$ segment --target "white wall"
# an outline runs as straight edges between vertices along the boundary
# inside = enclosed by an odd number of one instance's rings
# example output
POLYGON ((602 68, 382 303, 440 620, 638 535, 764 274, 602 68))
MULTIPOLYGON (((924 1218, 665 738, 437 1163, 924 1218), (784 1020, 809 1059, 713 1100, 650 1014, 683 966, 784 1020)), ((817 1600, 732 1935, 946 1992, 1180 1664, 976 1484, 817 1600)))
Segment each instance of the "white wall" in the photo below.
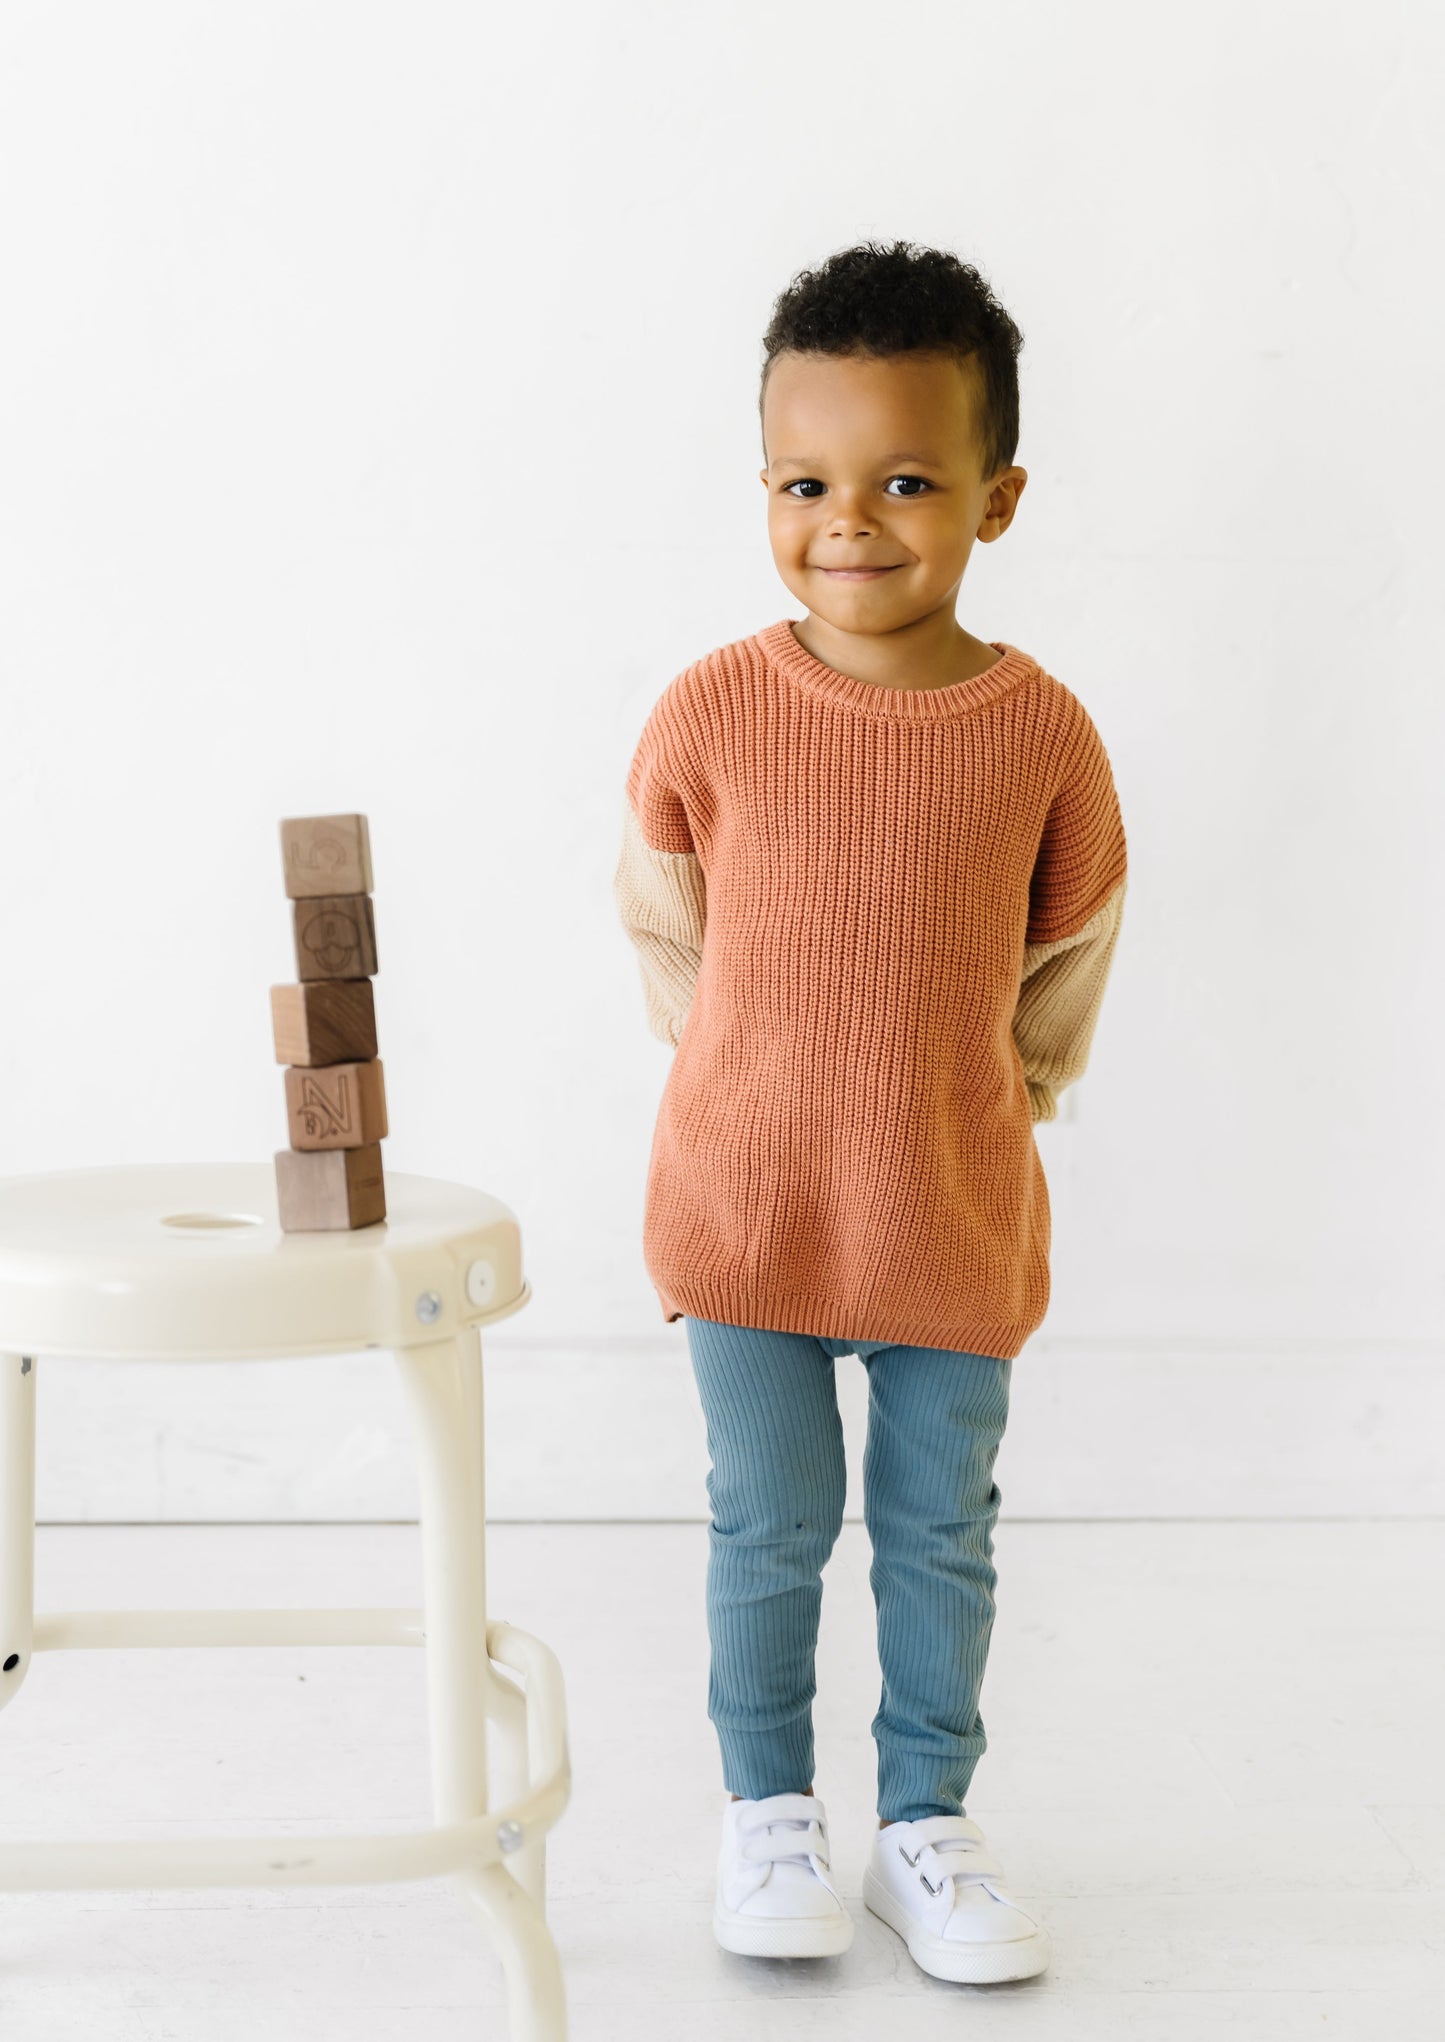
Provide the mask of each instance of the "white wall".
POLYGON ((1021 461, 1032 477, 1010 534, 974 555, 959 615, 976 635, 1020 643, 1082 696, 1111 750, 1132 852, 1127 919, 1091 1066, 1063 1121, 1038 1133, 1055 1205, 1053 1340, 1281 1353, 1291 1340, 1350 1374, 1442 1339, 1441 744, 1439 280, 1426 243, 1440 195, 1440 27, 1417 8, 1222 4, 1187 18, 1140 6, 681 7, 11 6, 0 55, 0 419, 0 959, 0 1172, 116 1161, 266 1156, 286 1138, 266 994, 292 971, 275 827, 280 815, 357 808, 371 816, 381 966, 375 989, 392 1120, 387 1166, 481 1182, 520 1214, 536 1301, 496 1336, 514 1354, 685 1352, 648 1285, 639 1244, 645 1160, 669 1052, 646 1033, 637 967, 610 900, 625 771, 644 716, 668 678, 704 650, 799 610, 768 556, 755 406, 761 330, 791 273, 864 236, 942 243, 979 262, 1024 330, 1021 461))

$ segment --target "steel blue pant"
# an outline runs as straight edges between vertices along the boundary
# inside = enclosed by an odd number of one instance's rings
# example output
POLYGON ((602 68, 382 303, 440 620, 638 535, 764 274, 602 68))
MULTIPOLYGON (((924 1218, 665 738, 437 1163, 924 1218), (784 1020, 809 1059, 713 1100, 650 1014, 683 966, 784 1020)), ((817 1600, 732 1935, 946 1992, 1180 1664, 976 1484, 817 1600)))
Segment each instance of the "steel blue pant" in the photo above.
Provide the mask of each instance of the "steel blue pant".
POLYGON ((883 1693, 871 1727, 877 1748, 878 1814, 888 1821, 959 1812, 987 1740, 978 1702, 996 1606, 992 1534, 1001 1497, 992 1472, 1007 1416, 1012 1361, 955 1350, 830 1338, 735 1326, 688 1316, 683 1320, 707 1426, 711 1517, 706 1592, 711 1658, 707 1711, 719 1738, 726 1790, 750 1799, 804 1789, 814 1781, 812 1709, 823 1568, 841 1528, 846 1482, 844 1439, 836 1395, 835 1358, 856 1353, 868 1371, 869 1399, 863 1482, 883 1693))

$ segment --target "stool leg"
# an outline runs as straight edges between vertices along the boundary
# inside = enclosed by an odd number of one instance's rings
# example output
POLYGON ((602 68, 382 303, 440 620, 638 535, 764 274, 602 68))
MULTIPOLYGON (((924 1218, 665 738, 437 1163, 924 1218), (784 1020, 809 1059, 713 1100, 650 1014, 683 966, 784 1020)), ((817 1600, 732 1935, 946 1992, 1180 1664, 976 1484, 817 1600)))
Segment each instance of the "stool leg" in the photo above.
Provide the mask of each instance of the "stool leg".
MULTIPOLYGON (((534 1775, 535 1755, 530 1748, 525 1693, 513 1685, 503 1674, 495 1675, 489 1718, 495 1734, 493 1757, 494 1803, 499 1806, 523 1797, 534 1775)), ((509 1856, 506 1867, 544 1912, 546 1895, 545 1834, 540 1832, 534 1840, 509 1856)))
MULTIPOLYGON (((474 1817, 488 1808, 487 1719, 500 1722, 504 1750, 511 1705, 499 1692, 504 1684, 488 1655, 486 1637, 484 1442, 481 1345, 477 1328, 468 1328, 445 1340, 395 1351, 410 1406, 418 1452, 426 1656, 434 1811, 439 1824, 474 1817)), ((487 1920, 504 1966, 508 1989, 511 2042, 565 2042, 565 1999, 559 1954, 539 1903, 503 1865, 494 1863, 457 1873, 457 1885, 487 1920)))
POLYGON ((29 1668, 33 1641, 34 1597, 35 1441, 35 1362, 32 1357, 0 1352, 0 1709, 15 1698, 29 1668))

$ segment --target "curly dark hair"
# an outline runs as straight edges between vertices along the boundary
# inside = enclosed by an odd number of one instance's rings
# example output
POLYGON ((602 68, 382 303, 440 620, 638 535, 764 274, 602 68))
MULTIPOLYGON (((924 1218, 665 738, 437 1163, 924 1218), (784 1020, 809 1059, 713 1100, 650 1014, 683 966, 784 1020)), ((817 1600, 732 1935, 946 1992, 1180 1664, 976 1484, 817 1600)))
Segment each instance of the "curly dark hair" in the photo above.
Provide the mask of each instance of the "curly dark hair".
POLYGON ((777 299, 763 341, 764 359, 758 400, 760 421, 772 361, 784 350, 842 355, 890 356, 910 352, 950 354, 962 364, 974 361, 979 404, 976 426, 985 477, 1013 463, 1019 436, 1018 358, 1024 338, 979 271, 950 252, 900 240, 888 245, 868 241, 836 252, 815 269, 798 271, 777 299))

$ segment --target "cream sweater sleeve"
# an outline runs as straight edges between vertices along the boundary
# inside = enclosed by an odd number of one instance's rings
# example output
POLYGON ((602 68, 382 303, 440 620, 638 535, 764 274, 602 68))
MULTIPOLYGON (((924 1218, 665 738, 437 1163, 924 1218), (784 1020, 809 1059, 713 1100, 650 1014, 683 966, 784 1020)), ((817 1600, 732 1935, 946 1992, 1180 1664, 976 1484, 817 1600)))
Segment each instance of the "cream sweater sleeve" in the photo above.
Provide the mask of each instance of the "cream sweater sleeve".
POLYGON ((1029 914, 1013 1033, 1027 1083, 1032 1121, 1047 1121, 1056 1117, 1058 1093, 1084 1073, 1118 938, 1127 883, 1127 846, 1109 760, 1094 724, 1080 708, 1081 732, 1065 778, 1048 814, 1031 881, 1029 914))
POLYGON ((691 1003, 702 958, 706 912, 706 885, 676 771, 668 765, 661 703, 646 724, 631 765, 624 799, 620 850, 613 880, 613 894, 621 922, 639 957, 648 1026, 656 1037, 676 1047, 691 1003))

